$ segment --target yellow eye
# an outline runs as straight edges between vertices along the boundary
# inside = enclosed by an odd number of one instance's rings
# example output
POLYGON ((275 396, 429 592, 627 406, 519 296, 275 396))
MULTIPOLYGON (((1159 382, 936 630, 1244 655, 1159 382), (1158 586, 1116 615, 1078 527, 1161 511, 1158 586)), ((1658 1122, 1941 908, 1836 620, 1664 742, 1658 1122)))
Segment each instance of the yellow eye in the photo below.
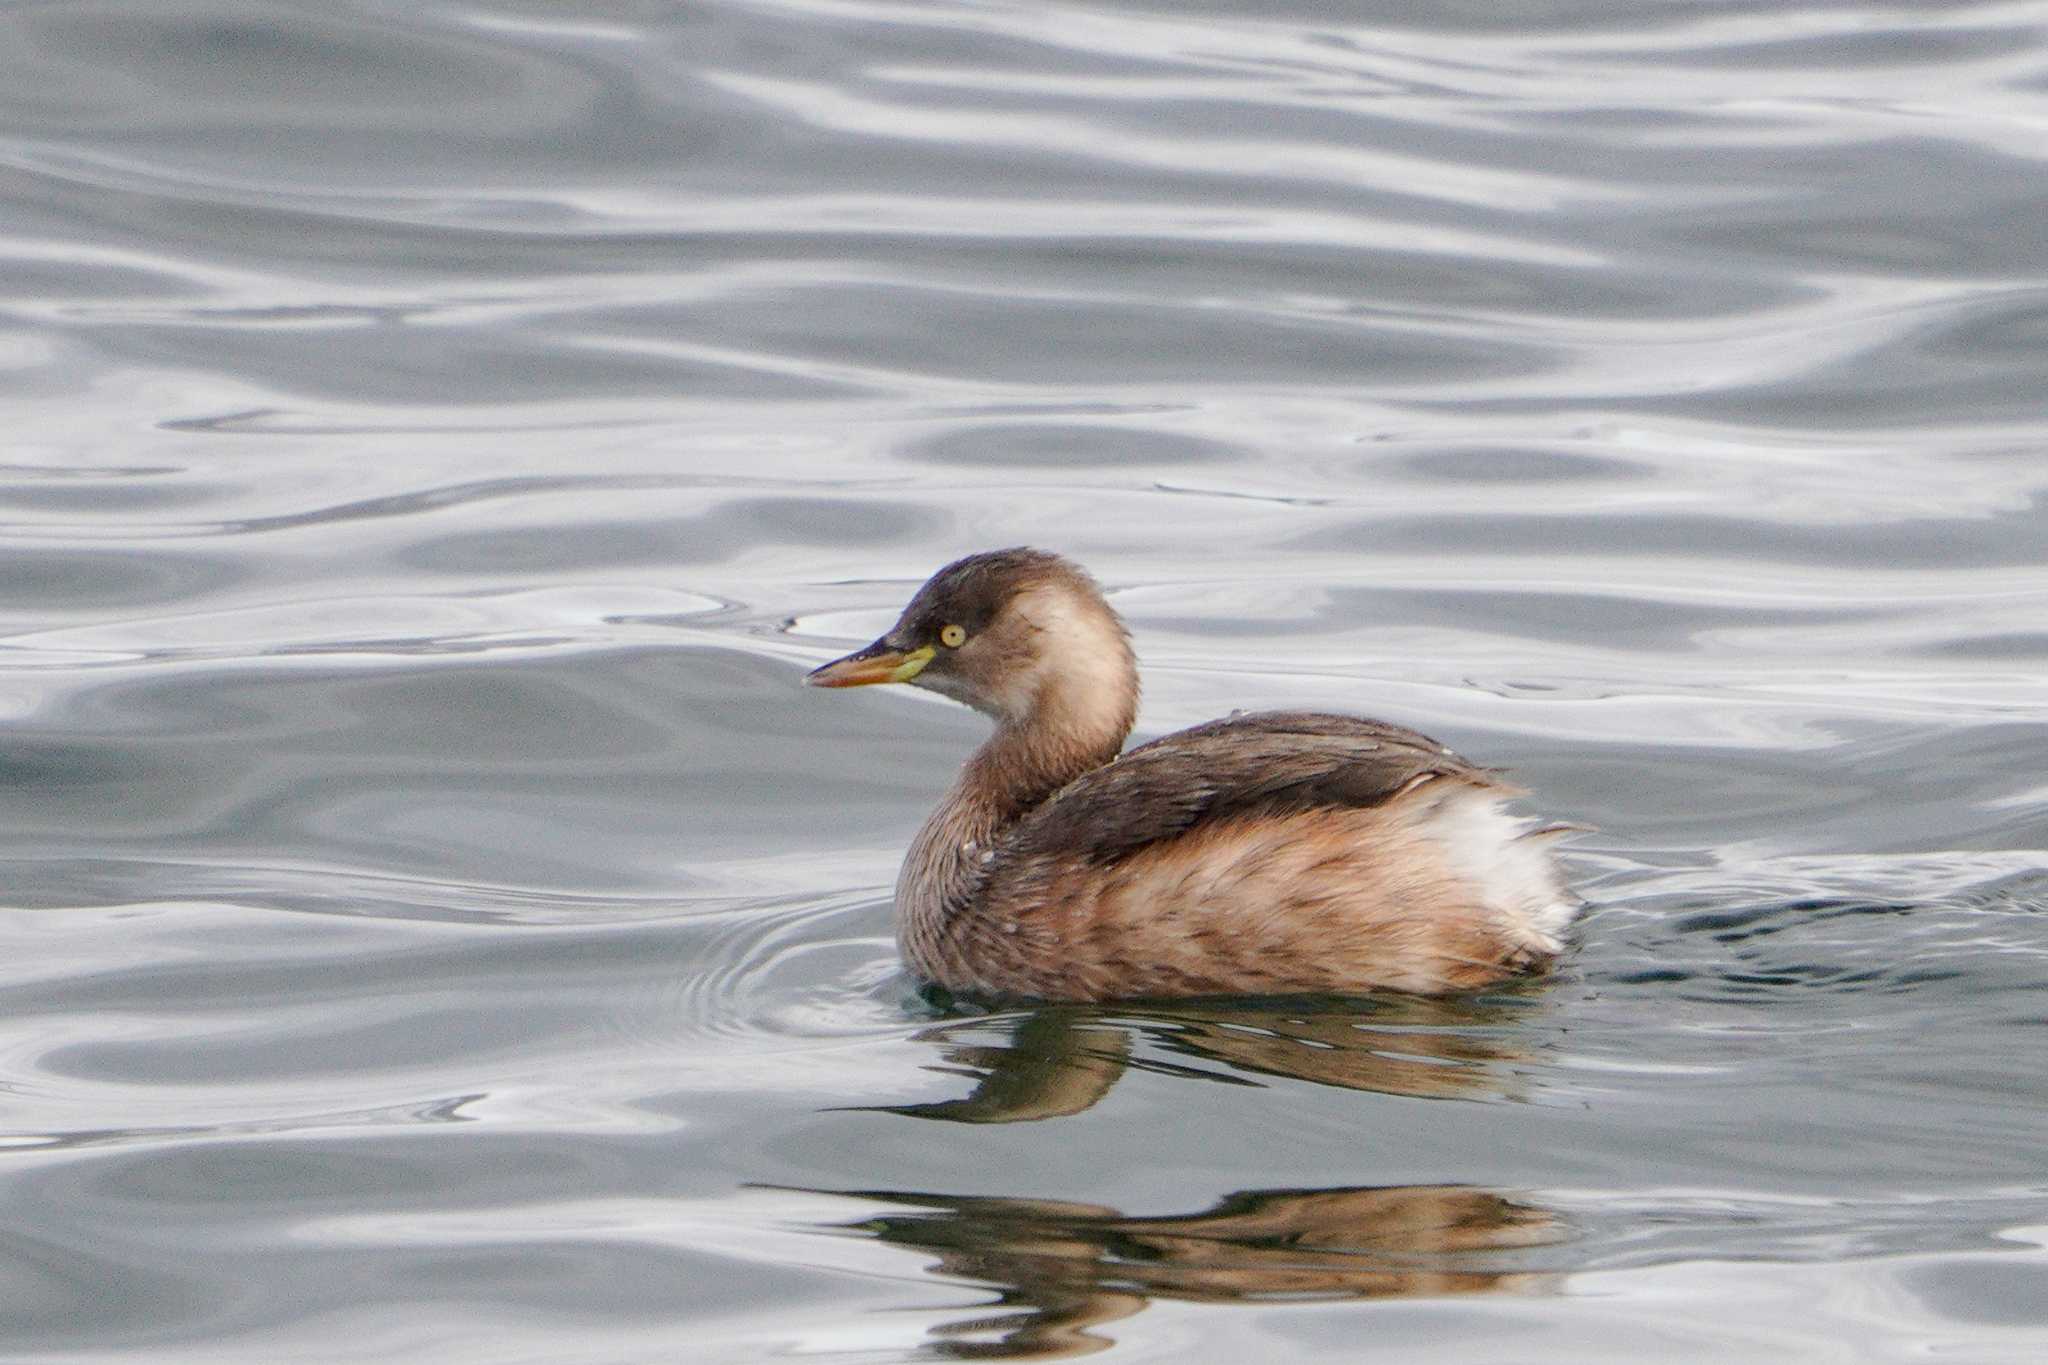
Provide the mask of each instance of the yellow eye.
POLYGON ((965 642, 966 632, 962 627, 956 624, 948 624, 943 626, 939 633, 940 642, 950 648, 957 648, 965 642))

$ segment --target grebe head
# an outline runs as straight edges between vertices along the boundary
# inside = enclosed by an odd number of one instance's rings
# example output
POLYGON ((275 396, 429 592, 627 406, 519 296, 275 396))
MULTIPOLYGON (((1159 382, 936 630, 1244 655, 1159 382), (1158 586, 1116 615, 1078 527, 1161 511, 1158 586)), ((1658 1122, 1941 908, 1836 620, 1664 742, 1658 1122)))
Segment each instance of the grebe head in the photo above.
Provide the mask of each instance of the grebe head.
POLYGON ((971 555, 943 567, 920 588, 892 628, 867 647, 818 668, 806 678, 813 686, 840 687, 903 682, 941 693, 1014 726, 1043 722, 1090 728, 1121 722, 1116 739, 1128 732, 1135 709, 1138 682, 1126 630, 1092 578, 1073 563, 1045 551, 1015 548, 971 555))

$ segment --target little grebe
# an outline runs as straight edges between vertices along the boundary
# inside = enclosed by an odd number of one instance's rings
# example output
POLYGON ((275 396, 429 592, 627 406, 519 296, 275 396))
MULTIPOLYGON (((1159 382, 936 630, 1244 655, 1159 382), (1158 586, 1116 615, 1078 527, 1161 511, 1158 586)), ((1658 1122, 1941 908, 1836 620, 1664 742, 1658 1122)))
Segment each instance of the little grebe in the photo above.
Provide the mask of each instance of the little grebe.
POLYGON ((914 972, 955 993, 1061 1000, 1391 990, 1431 994, 1474 988, 1549 965, 1581 903, 1565 887, 1548 845, 1570 826, 1531 830, 1502 806, 1521 791, 1418 733, 1382 722, 1310 711, 1237 714, 1119 752, 1135 720, 1139 680, 1126 628, 1085 571, 1052 553, 1020 548, 966 556, 935 573, 878 641, 812 672, 807 682, 827 688, 905 682, 950 696, 995 718, 996 733, 972 758, 910 846, 896 887, 898 943, 914 972))

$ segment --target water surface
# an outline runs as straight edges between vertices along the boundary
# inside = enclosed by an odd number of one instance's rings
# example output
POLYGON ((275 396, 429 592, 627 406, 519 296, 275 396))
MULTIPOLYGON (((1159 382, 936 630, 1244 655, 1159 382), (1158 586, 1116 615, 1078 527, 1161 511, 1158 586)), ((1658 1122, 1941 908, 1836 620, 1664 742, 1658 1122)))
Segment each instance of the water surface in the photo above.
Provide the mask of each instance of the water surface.
POLYGON ((2047 1014, 2048 44, 2032 4, 1153 5, 107 0, 0 7, 0 1047, 1 1351, 18 1360, 1200 1359, 1405 1360, 2038 1359, 2048 1341, 2047 1014), (1513 769, 1547 816, 1598 826, 1570 855, 1595 911, 1555 980, 1491 996, 939 1013, 917 999, 889 940, 889 888, 903 844, 981 732, 972 714, 920 694, 806 692, 802 670, 872 635, 938 563, 1020 541, 1065 550, 1099 574, 1138 639, 1147 736, 1242 707, 1322 706, 1386 716, 1513 769))

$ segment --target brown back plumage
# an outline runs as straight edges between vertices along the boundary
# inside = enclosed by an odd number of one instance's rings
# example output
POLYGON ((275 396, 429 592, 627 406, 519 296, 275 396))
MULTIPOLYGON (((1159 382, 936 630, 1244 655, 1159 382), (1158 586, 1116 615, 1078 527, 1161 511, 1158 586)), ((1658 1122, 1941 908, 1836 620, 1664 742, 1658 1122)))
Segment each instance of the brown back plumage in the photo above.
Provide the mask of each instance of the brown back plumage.
POLYGON ((1513 789, 1429 738, 1398 725, 1339 715, 1307 712, 1268 712, 1231 716, 1177 732, 1131 750, 1113 762, 1077 778, 1019 821, 1004 842, 1005 855, 1082 857, 1099 864, 1112 863, 1146 846, 1187 834, 1203 823, 1317 810, 1378 806, 1422 779, 1442 776, 1511 793, 1513 789))

